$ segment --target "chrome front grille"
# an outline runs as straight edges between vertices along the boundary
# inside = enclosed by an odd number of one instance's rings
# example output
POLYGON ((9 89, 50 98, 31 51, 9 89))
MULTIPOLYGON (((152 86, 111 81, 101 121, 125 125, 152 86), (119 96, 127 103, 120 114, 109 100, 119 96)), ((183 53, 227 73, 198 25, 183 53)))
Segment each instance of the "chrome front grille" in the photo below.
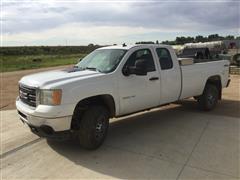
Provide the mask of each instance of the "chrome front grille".
POLYGON ((19 85, 19 96, 20 100, 26 104, 27 104, 33 107, 36 107, 36 88, 30 87, 20 84, 19 85))

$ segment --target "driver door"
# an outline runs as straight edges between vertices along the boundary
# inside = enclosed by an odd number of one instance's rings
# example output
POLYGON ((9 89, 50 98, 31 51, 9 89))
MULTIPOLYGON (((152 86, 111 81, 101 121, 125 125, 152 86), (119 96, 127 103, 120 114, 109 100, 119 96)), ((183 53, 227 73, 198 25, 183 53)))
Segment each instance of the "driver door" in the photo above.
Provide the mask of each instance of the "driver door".
POLYGON ((123 68, 134 66, 138 59, 145 59, 147 62, 145 66, 148 75, 138 75, 132 74, 128 76, 121 74, 119 80, 119 87, 120 109, 120 115, 128 114, 153 107, 158 106, 160 102, 160 81, 159 74, 156 68, 156 66, 151 50, 147 48, 137 50, 130 55, 123 68))

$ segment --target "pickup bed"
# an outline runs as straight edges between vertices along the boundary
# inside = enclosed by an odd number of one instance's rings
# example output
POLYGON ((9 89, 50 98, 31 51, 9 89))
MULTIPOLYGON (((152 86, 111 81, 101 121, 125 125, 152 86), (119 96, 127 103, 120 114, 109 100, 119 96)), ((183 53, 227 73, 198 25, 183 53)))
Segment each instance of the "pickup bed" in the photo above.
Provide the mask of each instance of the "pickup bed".
POLYGON ((25 76, 19 82, 19 96, 16 101, 16 106, 21 120, 29 126, 32 132, 42 137, 54 139, 63 139, 77 137, 82 147, 89 149, 95 149, 103 143, 107 133, 109 122, 109 118, 122 116, 156 107, 186 98, 193 97, 198 101, 200 109, 207 110, 212 110, 216 105, 218 100, 221 99, 222 88, 227 87, 229 83, 229 61, 225 60, 195 63, 193 59, 189 58, 178 59, 174 51, 170 46, 164 45, 144 45, 124 46, 112 46, 100 48, 89 54, 73 67, 68 69, 51 71, 25 76))

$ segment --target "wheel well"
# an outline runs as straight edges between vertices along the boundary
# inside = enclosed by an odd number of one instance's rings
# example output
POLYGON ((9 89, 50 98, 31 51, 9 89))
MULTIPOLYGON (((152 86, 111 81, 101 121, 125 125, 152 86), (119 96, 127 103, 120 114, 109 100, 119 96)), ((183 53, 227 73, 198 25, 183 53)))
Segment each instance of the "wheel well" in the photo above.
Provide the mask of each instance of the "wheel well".
POLYGON ((216 86, 219 92, 219 97, 217 98, 221 99, 222 95, 222 90, 221 77, 218 75, 213 76, 209 77, 207 81, 205 86, 208 84, 212 84, 216 86))
POLYGON ((85 110, 90 106, 94 104, 95 105, 102 105, 106 107, 109 111, 110 115, 110 117, 114 117, 115 115, 116 110, 115 108, 115 104, 114 100, 112 96, 107 94, 103 94, 105 95, 99 95, 86 98, 78 102, 74 110, 71 125, 71 129, 78 129, 79 127, 79 123, 81 119, 81 117, 85 110))
POLYGON ((233 57, 233 58, 235 61, 237 57, 240 56, 240 54, 235 54, 233 57))
POLYGON ((240 55, 240 54, 235 54, 232 58, 233 63, 238 65, 239 63, 240 65, 240 61, 237 59, 240 55))

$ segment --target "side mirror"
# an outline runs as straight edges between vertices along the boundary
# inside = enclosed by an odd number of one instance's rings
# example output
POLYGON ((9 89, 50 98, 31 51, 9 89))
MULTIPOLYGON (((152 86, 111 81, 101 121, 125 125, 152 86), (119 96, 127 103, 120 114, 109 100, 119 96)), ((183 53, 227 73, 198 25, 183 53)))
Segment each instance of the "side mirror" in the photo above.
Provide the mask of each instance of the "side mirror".
POLYGON ((123 72, 123 75, 128 76, 132 74, 138 75, 141 76, 147 75, 146 66, 146 60, 144 59, 140 59, 135 62, 135 66, 128 67, 128 66, 125 67, 122 72, 123 72))

